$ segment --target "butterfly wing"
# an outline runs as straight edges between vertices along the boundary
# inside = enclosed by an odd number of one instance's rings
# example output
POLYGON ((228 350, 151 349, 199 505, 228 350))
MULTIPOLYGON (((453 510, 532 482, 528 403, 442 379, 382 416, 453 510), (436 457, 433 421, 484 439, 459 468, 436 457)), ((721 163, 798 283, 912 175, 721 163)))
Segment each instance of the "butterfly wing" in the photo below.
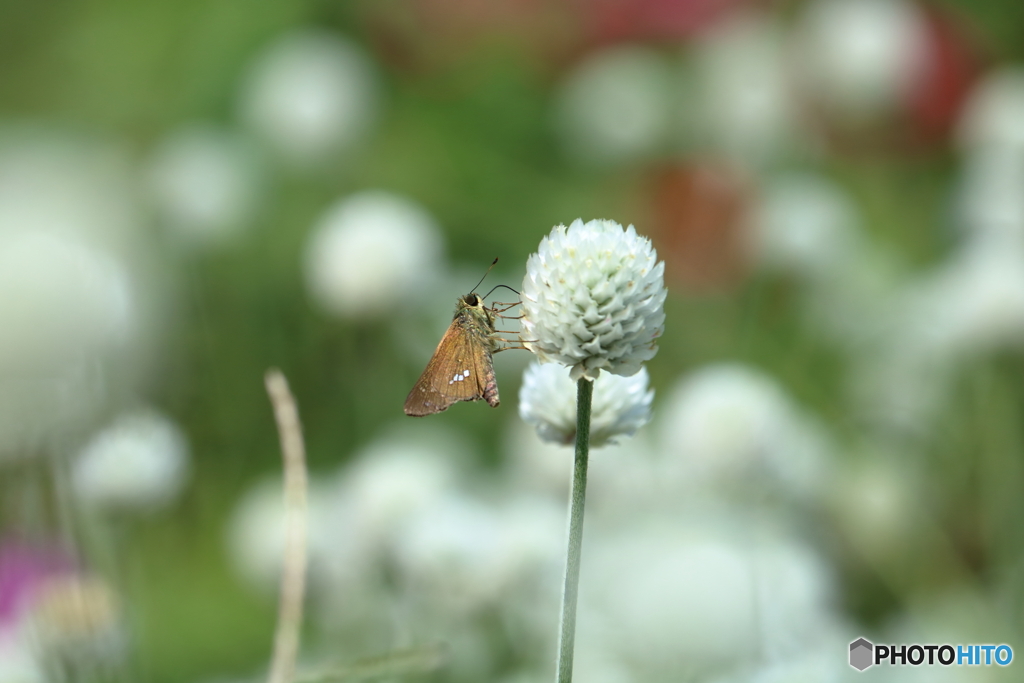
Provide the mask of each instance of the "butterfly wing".
POLYGON ((493 408, 499 404, 498 392, 492 362, 491 346, 489 337, 467 323, 460 315, 453 320, 423 372, 406 399, 404 406, 405 414, 412 416, 424 416, 443 411, 456 402, 485 399, 493 408))

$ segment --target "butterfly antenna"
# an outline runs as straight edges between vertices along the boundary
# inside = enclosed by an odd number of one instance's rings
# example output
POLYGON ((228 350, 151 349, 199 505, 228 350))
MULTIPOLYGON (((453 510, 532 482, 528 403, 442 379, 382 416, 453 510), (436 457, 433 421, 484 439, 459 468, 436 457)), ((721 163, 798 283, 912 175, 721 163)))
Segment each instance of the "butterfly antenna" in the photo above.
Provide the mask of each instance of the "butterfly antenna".
POLYGON ((496 257, 483 276, 470 292, 473 293, 476 289, 483 281, 497 262, 498 262, 498 257, 496 257))
POLYGON ((494 290, 498 288, 505 288, 513 292, 518 296, 521 296, 520 292, 509 286, 501 284, 494 286, 482 299, 487 299, 494 290))

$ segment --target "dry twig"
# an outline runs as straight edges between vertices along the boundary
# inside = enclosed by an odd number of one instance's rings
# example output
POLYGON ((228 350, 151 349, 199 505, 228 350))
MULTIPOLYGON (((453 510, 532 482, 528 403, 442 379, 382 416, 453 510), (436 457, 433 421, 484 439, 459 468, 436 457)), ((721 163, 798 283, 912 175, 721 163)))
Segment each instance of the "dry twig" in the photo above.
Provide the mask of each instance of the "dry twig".
POLYGON ((304 445, 297 407, 284 375, 278 369, 269 369, 265 377, 265 385, 273 407, 282 449, 284 472, 284 491, 286 522, 286 544, 281 583, 278 618, 275 636, 273 657, 267 683, 291 683, 294 679, 302 620, 306 567, 307 477, 304 445))

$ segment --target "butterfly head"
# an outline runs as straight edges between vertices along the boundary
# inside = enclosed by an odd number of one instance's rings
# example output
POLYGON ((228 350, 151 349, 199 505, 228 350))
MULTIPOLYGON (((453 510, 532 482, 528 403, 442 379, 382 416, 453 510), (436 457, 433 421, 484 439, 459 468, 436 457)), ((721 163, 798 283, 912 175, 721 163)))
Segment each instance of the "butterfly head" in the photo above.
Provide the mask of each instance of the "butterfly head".
POLYGON ((460 307, 479 308, 483 308, 483 301, 479 296, 472 292, 468 294, 460 297, 460 307))

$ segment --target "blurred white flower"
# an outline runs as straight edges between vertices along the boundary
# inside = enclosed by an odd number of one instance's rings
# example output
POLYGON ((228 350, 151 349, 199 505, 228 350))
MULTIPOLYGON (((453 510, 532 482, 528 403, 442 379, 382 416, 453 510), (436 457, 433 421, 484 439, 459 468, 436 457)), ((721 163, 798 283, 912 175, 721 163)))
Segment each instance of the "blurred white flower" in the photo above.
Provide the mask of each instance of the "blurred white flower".
POLYGON ((505 458, 508 464, 508 474, 521 489, 547 493, 559 500, 568 494, 571 475, 570 456, 562 445, 543 441, 535 429, 520 419, 509 421, 505 444, 505 458))
POLYGON ((457 492, 438 499, 415 515, 409 516, 396 539, 394 551, 395 561, 408 588, 423 601, 450 615, 467 614, 488 604, 516 611, 515 596, 535 596, 551 597, 544 590, 552 587, 561 576, 565 541, 564 512, 557 502, 540 498, 518 498, 502 503, 488 502, 457 492))
POLYGON ((904 329, 909 342, 921 352, 948 355, 984 352, 996 347, 1015 346, 1024 342, 1024 251, 1011 250, 998 243, 982 243, 957 252, 949 261, 914 285, 909 286, 903 309, 898 314, 904 322, 904 329))
POLYGON ((359 142, 369 131, 378 107, 376 77, 372 64, 362 49, 347 39, 326 31, 307 29, 288 33, 266 48, 256 59, 247 77, 242 97, 242 116, 255 132, 264 138, 288 161, 298 166, 311 166, 329 159, 359 142))
POLYGON ((500 527, 499 549, 497 563, 497 584, 505 588, 518 588, 521 582, 540 588, 551 587, 562 579, 566 539, 565 510, 562 502, 539 496, 519 494, 510 500, 499 503, 495 507, 500 527))
MULTIPOLYGON (((283 487, 280 478, 275 477, 261 481, 249 488, 236 505, 227 527, 227 546, 234 570, 254 588, 271 595, 277 593, 286 547, 287 523, 283 487)), ((351 539, 348 528, 341 525, 333 512, 335 500, 330 489, 318 480, 311 478, 307 495, 307 556, 311 591, 318 592, 329 579, 333 553, 338 545, 347 550, 351 539)))
MULTIPOLYGON (((678 487, 666 486, 664 463, 647 430, 642 430, 631 438, 606 444, 596 456, 590 459, 588 475, 587 518, 600 518, 605 514, 618 520, 639 517, 675 504, 679 495, 678 487)), ((573 465, 572 451, 559 444, 542 441, 535 429, 517 419, 511 426, 506 445, 507 475, 515 482, 511 485, 518 491, 532 491, 543 495, 563 505, 569 491, 573 465)))
POLYGON ((836 520, 846 536, 863 556, 871 560, 888 557, 896 557, 906 552, 909 545, 920 532, 920 514, 926 504, 917 482, 925 480, 919 473, 915 473, 900 459, 901 453, 883 451, 867 454, 850 462, 836 481, 837 485, 831 497, 836 520))
POLYGON ((623 657, 605 647, 584 641, 581 647, 577 646, 574 654, 573 677, 578 680, 590 683, 637 683, 644 680, 633 675, 623 661, 623 657))
POLYGON ((759 166, 781 152, 792 139, 795 129, 794 97, 789 79, 782 29, 765 17, 743 14, 723 23, 701 37, 695 46, 695 68, 699 91, 695 106, 700 108, 701 144, 708 140, 718 149, 740 160, 759 166))
POLYGON ((754 369, 738 364, 719 364, 705 367, 680 380, 672 392, 661 415, 663 448, 668 458, 669 481, 700 489, 708 483, 729 487, 738 485, 741 491, 768 491, 766 484, 775 486, 785 494, 800 498, 816 496, 829 475, 828 441, 822 429, 799 411, 779 385, 770 377, 754 369))
POLYGON ((615 221, 595 220, 584 223, 578 219, 569 226, 559 225, 543 238, 536 252, 529 257, 521 293, 523 317, 521 323, 526 346, 543 362, 555 361, 570 368, 570 377, 575 381, 581 378, 597 379, 602 369, 617 375, 628 376, 639 372, 643 362, 653 358, 657 351, 657 339, 663 331, 665 315, 664 262, 659 262, 650 240, 637 234, 632 225, 625 230, 615 221))
POLYGON ((922 72, 927 58, 927 37, 925 24, 919 9, 911 2, 903 0, 816 0, 806 5, 797 27, 794 65, 808 95, 838 117, 855 123, 891 112, 922 72))
POLYGON ((778 657, 798 651, 823 627, 833 622, 832 580, 825 564, 804 546, 781 537, 753 537, 711 518, 680 525, 679 519, 635 527, 614 536, 592 535, 585 549, 587 576, 580 593, 579 643, 583 652, 602 649, 625 662, 637 680, 677 680, 670 674, 687 671, 699 678, 743 662, 756 661, 765 650, 778 657))
POLYGON ((29 638, 19 633, 0 633, 0 681, 7 683, 47 683, 48 679, 43 668, 43 663, 33 647, 29 638))
MULTIPOLYGON (((1013 633, 1015 616, 1004 609, 1006 598, 992 590, 979 590, 963 583, 952 585, 929 596, 914 607, 896 615, 876 641, 894 643, 1014 643, 1006 634, 1013 633)), ((1005 680, 1009 666, 926 666, 886 667, 891 671, 899 671, 900 675, 885 679, 885 683, 994 683, 1005 680)))
POLYGON ((49 578, 36 588, 28 619, 33 645, 50 671, 70 671, 85 680, 99 678, 114 671, 124 660, 128 651, 128 635, 125 627, 121 600, 110 585, 99 577, 77 574, 49 578))
POLYGON ((904 277, 903 267, 895 256, 864 240, 862 246, 846 264, 812 283, 803 294, 803 302, 809 322, 841 348, 854 353, 861 353, 872 348, 882 330, 890 301, 897 296, 904 277))
POLYGON ((121 415, 91 439, 78 455, 73 465, 72 480, 76 496, 85 504, 105 508, 141 511, 157 509, 165 506, 177 496, 187 481, 190 470, 190 458, 187 440, 176 424, 166 417, 153 411, 140 410, 121 415))
POLYGON ((51 131, 0 127, 0 233, 45 233, 84 241, 111 252, 119 258, 132 257, 139 246, 141 216, 133 184, 134 168, 126 151, 110 144, 51 131))
POLYGON ((155 205, 168 228, 185 241, 200 244, 219 244, 237 237, 255 217, 261 198, 261 191, 256 154, 239 136, 208 124, 195 124, 175 130, 161 142, 150 159, 149 184, 155 205))
POLYGON ((637 46, 622 46, 608 49, 591 56, 575 68, 564 84, 556 102, 556 126, 567 152, 581 163, 612 164, 632 161, 658 152, 668 136, 673 105, 672 80, 668 66, 656 51, 637 46))
POLYGON ((835 633, 827 633, 815 638, 815 643, 806 643, 800 652, 791 656, 780 658, 769 652, 765 653, 764 661, 721 678, 717 678, 708 683, 836 683, 847 680, 852 670, 846 660, 836 654, 847 647, 853 636, 848 636, 838 629, 833 629, 835 633))
POLYGON ((799 654, 838 623, 838 616, 835 592, 835 581, 829 566, 819 554, 804 543, 784 538, 769 537, 756 543, 749 558, 757 592, 757 612, 759 647, 762 653, 779 654, 799 654))
POLYGON ((860 220, 853 202, 838 186, 821 176, 806 174, 790 174, 772 177, 763 191, 754 213, 750 232, 751 248, 756 259, 770 268, 785 270, 816 281, 836 275, 838 270, 845 269, 860 251, 860 220))
POLYGON ((160 270, 148 264, 127 162, 119 152, 105 146, 41 132, 16 134, 0 129, 0 293, 0 401, 0 457, 44 450, 52 439, 70 435, 90 426, 109 406, 109 401, 137 378, 161 310, 152 273, 160 270))
POLYGON ((432 602, 446 603, 454 612, 461 612, 495 597, 501 569, 498 565, 501 539, 500 524, 494 511, 483 503, 462 495, 449 494, 407 519, 395 547, 396 560, 405 580, 421 595, 427 594, 432 602))
POLYGON ((896 330, 853 358, 849 374, 850 392, 854 411, 868 422, 905 433, 924 436, 946 404, 952 384, 952 357, 944 350, 938 350, 925 339, 904 330, 896 330))
POLYGON ((340 200, 329 208, 314 227, 306 245, 304 267, 307 286, 315 301, 328 312, 342 316, 383 318, 394 314, 395 307, 415 302, 419 294, 439 277, 444 248, 441 230, 428 212, 410 199, 382 191, 364 191, 340 200))
POLYGON ((850 373, 852 394, 861 412, 879 423, 921 433, 928 429, 950 397, 956 367, 964 361, 996 349, 1019 348, 1024 342, 1024 251, 1008 248, 1005 240, 980 238, 972 241, 952 255, 947 262, 907 283, 889 300, 886 313, 878 325, 881 335, 872 351, 857 359, 854 372, 850 373))
POLYGON ((360 451, 341 475, 341 493, 349 502, 348 513, 354 515, 359 534, 366 540, 367 548, 379 551, 392 542, 400 527, 457 490, 458 477, 456 466, 469 460, 469 449, 457 435, 438 428, 417 427, 397 431, 374 441, 360 451))
MULTIPOLYGON (((556 364, 544 364, 533 362, 524 373, 519 398, 519 410, 521 418, 536 429, 539 436, 545 441, 568 445, 574 443, 576 432, 576 400, 577 388, 564 367, 556 364)), ((649 377, 645 367, 639 372, 627 378, 606 373, 596 379, 593 394, 590 439, 590 447, 597 448, 613 441, 618 436, 631 436, 650 420, 654 391, 648 389, 649 377)))
POLYGON ((553 598, 556 592, 548 588, 561 576, 564 541, 564 514, 559 503, 541 498, 492 499, 468 493, 462 472, 470 454, 457 433, 421 426, 394 430, 363 449, 339 474, 326 522, 328 527, 323 553, 326 585, 316 604, 323 621, 339 632, 353 631, 358 639, 382 648, 394 635, 396 621, 402 634, 420 634, 452 643, 453 666, 474 670, 473 680, 487 678, 494 654, 490 643, 480 641, 479 615, 497 610, 508 629, 507 637, 518 644, 535 639, 537 594, 553 598))
POLYGON ((1024 68, 1018 65, 997 69, 985 77, 974 89, 964 107, 957 133, 961 146, 968 152, 989 149, 1024 155, 1024 68))
POLYGON ((5 294, 0 300, 0 316, 5 332, 0 353, 0 369, 21 374, 47 370, 55 365, 69 363, 121 349, 132 339, 135 307, 131 279, 123 265, 108 252, 82 241, 54 234, 0 231, 0 290, 5 294))
MULTIPOLYGON (((995 249, 1004 248, 1024 254, 1024 142, 1020 151, 1014 152, 1006 146, 980 146, 968 153, 964 162, 956 198, 960 222, 969 240, 990 242, 995 249)), ((1020 115, 1024 116, 1024 107, 1020 115)))

